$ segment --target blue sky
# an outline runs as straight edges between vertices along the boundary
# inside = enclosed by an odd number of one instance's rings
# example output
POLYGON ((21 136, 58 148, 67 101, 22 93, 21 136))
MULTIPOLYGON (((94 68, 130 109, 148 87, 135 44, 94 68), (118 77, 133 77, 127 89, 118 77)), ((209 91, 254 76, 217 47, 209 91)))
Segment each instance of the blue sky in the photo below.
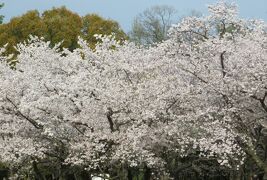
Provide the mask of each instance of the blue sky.
MULTIPOLYGON (((53 7, 59 7, 65 5, 69 9, 81 15, 84 15, 90 13, 96 13, 106 18, 110 18, 115 20, 119 22, 122 28, 127 32, 130 30, 132 21, 137 14, 154 5, 168 5, 172 6, 177 9, 177 21, 181 17, 186 15, 190 13, 190 11, 195 10, 199 11, 203 13, 207 13, 207 5, 217 2, 216 0, 0 0, 2 2, 6 5, 0 10, 0 14, 5 16, 4 22, 8 22, 11 17, 22 15, 25 11, 36 9, 42 12, 47 9, 51 9, 53 7)), ((267 0, 233 0, 230 2, 235 2, 239 5, 240 16, 246 18, 258 18, 263 19, 267 22, 267 0)))

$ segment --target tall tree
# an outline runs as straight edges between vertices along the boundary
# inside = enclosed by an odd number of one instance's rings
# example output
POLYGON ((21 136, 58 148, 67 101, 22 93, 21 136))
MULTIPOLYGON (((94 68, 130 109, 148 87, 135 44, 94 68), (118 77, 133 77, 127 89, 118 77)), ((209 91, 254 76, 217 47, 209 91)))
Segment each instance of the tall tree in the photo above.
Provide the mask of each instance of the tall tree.
POLYGON ((94 48, 96 43, 99 41, 96 37, 93 36, 96 34, 109 35, 113 34, 114 35, 116 40, 123 40, 127 39, 127 36, 120 27, 118 23, 118 22, 109 19, 105 19, 96 14, 87 14, 89 15, 85 15, 82 19, 83 23, 82 32, 83 38, 89 43, 90 47, 94 48))
POLYGON ((8 45, 6 53, 10 54, 11 53, 16 53, 16 51, 14 47, 14 45, 20 42, 22 42, 28 39, 29 35, 41 36, 45 36, 46 34, 46 26, 43 22, 38 11, 36 10, 32 10, 34 11, 29 11, 21 16, 19 17, 12 18, 9 23, 0 25, 0 44, 1 46, 7 43, 8 43, 8 45))
POLYGON ((165 5, 160 5, 162 6, 154 6, 150 8, 145 10, 144 12, 140 14, 134 19, 131 32, 129 33, 130 37, 131 40, 139 44, 150 44, 160 42, 166 39, 167 37, 167 32, 173 22, 173 16, 175 15, 176 11, 173 7, 165 5))
POLYGON ((0 47, 8 43, 6 54, 17 54, 17 52, 13 45, 24 41, 28 39, 30 34, 31 35, 42 37, 47 41, 51 42, 50 46, 52 47, 58 43, 62 43, 60 47, 62 49, 63 47, 72 50, 78 47, 77 40, 78 42, 78 36, 81 36, 89 42, 90 47, 94 48, 98 40, 94 36, 94 34, 100 34, 107 35, 114 34, 117 41, 127 39, 126 35, 120 27, 118 22, 111 20, 107 20, 97 15, 93 14, 88 14, 82 18, 77 14, 63 7, 60 8, 55 8, 46 11, 41 15, 37 10, 29 11, 21 16, 13 18, 8 23, 0 25, 0 47))
POLYGON ((42 16, 44 24, 45 24, 47 29, 47 33, 45 37, 46 40, 50 41, 52 46, 60 42, 62 42, 61 48, 62 47, 64 47, 69 49, 72 50, 78 47, 77 42, 82 26, 82 21, 79 15, 63 7, 59 8, 53 8, 52 10, 48 10, 44 12, 42 16))

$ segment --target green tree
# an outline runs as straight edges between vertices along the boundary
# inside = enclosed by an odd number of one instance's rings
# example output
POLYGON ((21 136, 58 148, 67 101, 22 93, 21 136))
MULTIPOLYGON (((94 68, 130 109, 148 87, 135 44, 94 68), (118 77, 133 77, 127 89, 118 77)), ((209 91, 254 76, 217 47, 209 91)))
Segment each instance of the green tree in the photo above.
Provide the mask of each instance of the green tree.
POLYGON ((115 39, 118 40, 123 40, 127 39, 127 36, 120 27, 118 23, 118 22, 109 19, 105 19, 96 14, 88 14, 82 18, 83 25, 82 30, 83 38, 89 43, 91 48, 94 48, 96 43, 99 41, 93 36, 96 34, 108 35, 113 34, 115 35, 115 39))
POLYGON ((94 48, 98 41, 93 35, 96 34, 111 35, 113 32, 117 40, 127 39, 126 35, 121 29, 118 22, 111 20, 107 20, 95 14, 88 14, 82 18, 77 14, 69 10, 64 7, 60 7, 45 11, 42 15, 36 10, 29 11, 21 16, 15 17, 10 20, 10 22, 4 24, 0 24, 0 47, 8 43, 6 54, 17 54, 17 50, 13 47, 18 43, 22 42, 28 39, 30 35, 44 37, 46 41, 50 41, 52 46, 58 43, 62 42, 60 48, 67 48, 71 51, 79 46, 77 42, 78 36, 81 36, 85 39, 90 43, 90 47, 94 48))
POLYGON ((44 24, 45 24, 47 29, 47 33, 45 37, 45 39, 50 41, 52 46, 60 42, 62 42, 61 48, 62 47, 64 47, 69 49, 72 50, 78 47, 77 40, 77 39, 81 32, 82 25, 82 21, 79 15, 75 13, 72 12, 64 7, 60 7, 62 8, 53 8, 52 10, 48 10, 44 12, 42 16, 44 24))
POLYGON ((38 11, 36 10, 32 10, 34 11, 29 11, 25 14, 19 17, 12 18, 9 23, 0 25, 0 45, 2 46, 8 43, 7 49, 6 53, 10 54, 11 53, 15 53, 16 55, 16 49, 15 51, 14 45, 20 42, 22 42, 28 39, 29 35, 42 36, 46 35, 46 27, 41 18, 38 11))

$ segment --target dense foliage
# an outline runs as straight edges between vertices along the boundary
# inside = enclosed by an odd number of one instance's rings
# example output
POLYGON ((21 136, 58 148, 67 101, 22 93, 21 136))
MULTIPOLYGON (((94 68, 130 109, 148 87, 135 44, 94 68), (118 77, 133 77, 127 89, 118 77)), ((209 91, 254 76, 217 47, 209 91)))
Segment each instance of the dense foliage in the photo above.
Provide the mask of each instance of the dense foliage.
POLYGON ((16 69, 11 69, 7 63, 9 58, 1 56, 0 75, 0 160, 10 168, 11 175, 43 179, 50 174, 55 178, 73 175, 76 179, 94 174, 106 174, 115 179, 131 179, 142 171, 144 179, 155 179, 161 177, 179 179, 181 173, 185 172, 189 169, 198 176, 232 170, 236 174, 246 167, 248 160, 253 160, 260 172, 267 173, 266 161, 258 154, 256 146, 259 142, 258 134, 254 129, 267 121, 267 44, 266 23, 257 20, 249 21, 238 19, 236 6, 219 3, 209 7, 210 15, 205 17, 187 17, 168 31, 170 38, 154 47, 143 48, 128 42, 121 44, 111 36, 94 36, 101 39, 92 52, 84 40, 79 40, 80 49, 58 51, 58 46, 51 48, 49 43, 32 36, 28 43, 17 45, 18 55, 16 69), (213 167, 203 169, 203 165, 213 167))
POLYGON ((21 16, 13 18, 7 23, 0 25, 0 45, 2 46, 8 43, 6 54, 17 53, 16 49, 13 46, 19 43, 26 41, 30 35, 32 35, 40 37, 44 37, 45 41, 50 41, 50 46, 54 47, 53 46, 58 43, 62 42, 60 48, 67 48, 72 51, 74 49, 78 47, 78 36, 82 36, 89 43, 91 47, 94 47, 97 42, 93 35, 92 31, 99 29, 99 31, 94 33, 100 33, 104 35, 109 35, 113 33, 117 40, 123 40, 127 38, 126 34, 122 30, 117 22, 112 20, 106 19, 94 14, 88 14, 83 17, 81 17, 77 14, 63 7, 59 8, 54 8, 50 10, 46 10, 41 15, 37 10, 29 11, 21 16))

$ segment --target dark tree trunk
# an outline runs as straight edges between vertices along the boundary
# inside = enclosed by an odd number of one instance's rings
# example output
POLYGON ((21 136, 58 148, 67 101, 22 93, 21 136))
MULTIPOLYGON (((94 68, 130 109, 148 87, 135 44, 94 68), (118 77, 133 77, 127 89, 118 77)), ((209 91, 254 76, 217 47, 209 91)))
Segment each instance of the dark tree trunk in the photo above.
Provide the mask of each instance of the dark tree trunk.
POLYGON ((132 171, 131 169, 128 169, 127 176, 128 180, 133 180, 133 176, 132 171))
POLYGON ((45 180, 38 168, 36 161, 33 161, 33 165, 32 163, 33 167, 33 169, 35 174, 35 178, 38 180, 45 180))
POLYGON ((150 180, 151 178, 151 172, 150 167, 149 169, 146 165, 144 169, 145 170, 144 173, 144 180, 150 180))
POLYGON ((8 177, 9 172, 8 169, 0 169, 0 180, 3 180, 4 178, 7 179, 8 177))
POLYGON ((81 179, 88 180, 92 180, 91 175, 88 171, 83 170, 80 175, 81 179))

